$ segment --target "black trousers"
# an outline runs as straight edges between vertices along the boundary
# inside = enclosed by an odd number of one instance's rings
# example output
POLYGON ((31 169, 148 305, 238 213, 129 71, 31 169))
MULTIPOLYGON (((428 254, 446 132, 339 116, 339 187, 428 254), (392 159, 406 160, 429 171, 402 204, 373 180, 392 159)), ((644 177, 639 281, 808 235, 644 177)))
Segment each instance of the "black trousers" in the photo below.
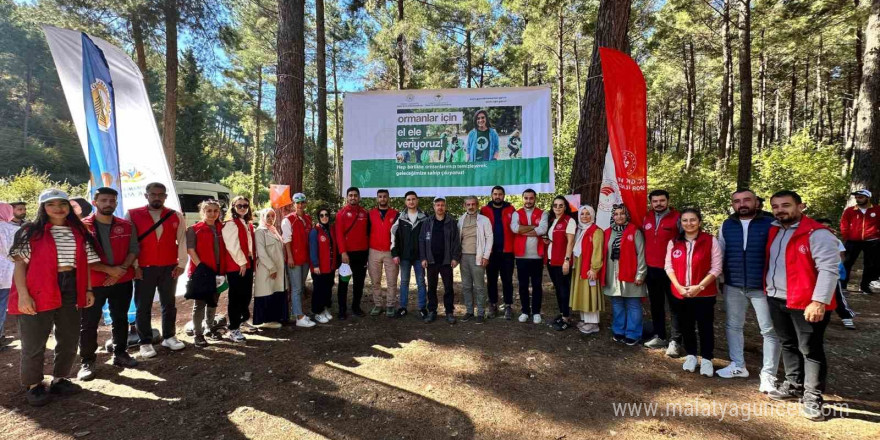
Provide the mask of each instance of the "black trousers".
POLYGON ((227 272, 227 278, 229 286, 228 297, 228 305, 227 312, 228 316, 229 330, 234 330, 239 329, 241 323, 247 321, 250 317, 249 307, 253 292, 253 269, 247 269, 244 275, 240 275, 239 272, 227 272))
POLYGON ((494 252, 490 254, 489 263, 486 268, 487 278, 487 291, 490 304, 499 304, 498 289, 498 278, 500 274, 501 280, 504 305, 511 305, 513 301, 513 285, 514 257, 514 253, 494 252))
POLYGON ((853 319, 855 316, 855 312, 851 308, 845 297, 842 293, 843 288, 840 281, 839 281, 835 290, 834 294, 837 304, 835 311, 840 319, 853 319))
POLYGON ((52 375, 56 378, 67 377, 75 361, 79 336, 79 313, 76 306, 77 298, 75 271, 58 272, 57 282, 61 291, 62 306, 58 308, 39 312, 34 315, 17 315, 17 321, 21 344, 20 378, 22 386, 29 386, 39 383, 44 379, 43 375, 46 345, 49 336, 54 332, 55 342, 52 375))
MULTIPOLYGON (((361 251, 352 251, 348 252, 349 262, 352 272, 352 280, 353 284, 352 293, 352 310, 361 310, 360 305, 364 287, 367 270, 368 256, 368 249, 361 251)), ((340 281, 337 289, 339 313, 344 313, 347 309, 347 293, 349 281, 340 281)))
POLYGON ((569 304, 570 300, 571 278, 571 271, 567 274, 563 274, 563 270, 562 266, 558 266, 548 265, 548 273, 553 283, 560 313, 567 318, 570 316, 570 308, 569 304))
POLYGON ((152 344, 152 336, 151 318, 153 299, 158 288, 161 309, 162 338, 166 339, 175 335, 176 330, 175 325, 177 312, 175 298, 177 279, 172 277, 172 272, 176 265, 169 266, 151 266, 142 268, 142 279, 135 281, 136 325, 141 344, 152 344))
POLYGON ((541 306, 543 297, 542 286, 543 262, 541 259, 528 259, 516 258, 517 277, 519 286, 519 292, 522 309, 522 313, 529 315, 541 313, 541 306), (529 288, 530 284, 532 289, 531 301, 530 302, 529 288))
POLYGON ((671 339, 681 343, 682 341, 682 334, 680 330, 679 313, 676 300, 671 291, 670 279, 663 268, 649 267, 647 273, 646 284, 649 296, 652 324, 654 333, 663 340, 667 339, 666 324, 666 303, 669 303, 671 339))
POLYGON ((97 334, 99 323, 102 317, 102 309, 105 302, 109 304, 109 310, 112 321, 112 338, 114 350, 114 354, 126 353, 129 329, 127 313, 133 296, 133 281, 128 281, 110 286, 93 288, 95 301, 92 307, 80 309, 80 327, 79 350, 82 363, 93 363, 96 359, 96 351, 98 347, 97 334))
POLYGON ((785 372, 785 380, 797 389, 804 388, 804 399, 821 400, 821 395, 825 391, 827 372, 827 362, 824 347, 824 335, 831 315, 828 311, 820 322, 812 323, 806 321, 803 310, 789 309, 784 300, 773 298, 767 298, 774 329, 779 339, 782 349, 782 356, 785 372))
POLYGON ((678 322, 685 350, 688 355, 699 356, 709 360, 713 359, 714 345, 714 317, 716 298, 712 297, 698 297, 682 299, 672 298, 669 303, 677 302, 678 322), (699 336, 699 352, 697 344, 697 332, 699 336))
POLYGON ((870 282, 880 279, 880 240, 872 241, 848 241, 845 243, 846 251, 844 262, 844 266, 846 270, 846 280, 845 287, 849 283, 852 268, 859 256, 861 252, 864 252, 864 265, 862 277, 860 281, 860 290, 864 292, 870 292, 869 286, 870 282))
POLYGON ((435 264, 429 264, 427 267, 427 307, 430 312, 436 312, 438 309, 438 297, 437 293, 438 287, 438 275, 442 278, 444 289, 443 301, 446 314, 452 314, 454 310, 453 270, 451 265, 435 264))
POLYGON ((330 309, 332 300, 332 290, 334 283, 335 275, 335 271, 330 273, 317 275, 312 272, 313 290, 311 308, 313 314, 317 314, 322 312, 326 309, 330 309))

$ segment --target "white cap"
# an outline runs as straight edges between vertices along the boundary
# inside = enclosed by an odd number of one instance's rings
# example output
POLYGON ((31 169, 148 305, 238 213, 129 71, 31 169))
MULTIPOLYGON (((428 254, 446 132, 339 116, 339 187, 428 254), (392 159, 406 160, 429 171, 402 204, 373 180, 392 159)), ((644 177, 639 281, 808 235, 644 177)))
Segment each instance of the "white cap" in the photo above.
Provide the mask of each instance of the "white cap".
POLYGON ((865 189, 855 191, 850 194, 853 195, 859 195, 864 196, 870 198, 872 197, 872 193, 869 190, 865 189))
POLYGON ((41 192, 38 199, 40 204, 53 200, 69 200, 68 194, 63 191, 59 189, 54 188, 50 188, 45 190, 41 192))

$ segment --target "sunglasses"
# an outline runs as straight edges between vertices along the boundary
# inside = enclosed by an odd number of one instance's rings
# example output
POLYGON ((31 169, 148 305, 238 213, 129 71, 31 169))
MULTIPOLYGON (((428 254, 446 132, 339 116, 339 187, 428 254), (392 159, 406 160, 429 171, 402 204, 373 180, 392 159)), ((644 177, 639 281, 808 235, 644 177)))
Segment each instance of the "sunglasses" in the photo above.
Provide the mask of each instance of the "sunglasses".
POLYGON ((554 204, 553 207, 556 208, 565 208, 565 205, 559 204, 554 204))
POLYGON ((326 213, 323 213, 319 214, 319 217, 322 218, 329 218, 330 216, 330 214, 326 213))
POLYGON ((249 205, 247 204, 237 204, 236 203, 235 208, 240 209, 245 209, 249 208, 249 205))

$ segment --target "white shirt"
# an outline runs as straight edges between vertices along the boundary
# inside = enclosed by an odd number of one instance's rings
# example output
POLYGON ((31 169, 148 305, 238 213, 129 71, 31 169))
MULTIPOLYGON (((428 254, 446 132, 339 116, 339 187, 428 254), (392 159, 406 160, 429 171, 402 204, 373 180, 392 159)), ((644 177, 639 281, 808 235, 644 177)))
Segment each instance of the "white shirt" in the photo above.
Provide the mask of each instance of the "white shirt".
POLYGON ((244 266, 247 262, 248 257, 253 258, 254 243, 247 224, 240 218, 225 224, 222 229, 222 236, 228 252, 237 265, 244 266), (246 232, 248 255, 243 254, 240 246, 237 226, 234 222, 241 223, 245 228, 246 232))
POLYGON ((0 222, 0 289, 7 289, 11 288, 14 269, 14 262, 7 257, 14 240, 15 233, 19 230, 19 226, 9 222, 0 222))
MULTIPOLYGON (((566 227, 566 234, 570 234, 574 235, 577 231, 577 221, 573 219, 570 219, 566 227)), ((554 231, 559 219, 555 218, 549 230, 548 234, 552 239, 552 231, 554 231)), ((552 250, 555 243, 551 241, 548 247, 547 255, 552 255, 552 250)), ((567 246, 567 242, 560 245, 567 246)))
POLYGON ((752 220, 753 219, 740 219, 742 225, 743 233, 743 250, 745 250, 747 246, 748 230, 749 225, 752 220))

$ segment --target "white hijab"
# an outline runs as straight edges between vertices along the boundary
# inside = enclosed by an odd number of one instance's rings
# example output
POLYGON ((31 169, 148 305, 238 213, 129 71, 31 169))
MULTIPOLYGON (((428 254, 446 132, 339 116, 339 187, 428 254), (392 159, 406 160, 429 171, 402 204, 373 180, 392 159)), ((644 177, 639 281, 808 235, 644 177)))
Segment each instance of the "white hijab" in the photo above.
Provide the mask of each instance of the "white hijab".
POLYGON ((582 249, 582 242, 587 230, 595 221, 595 211, 593 207, 589 205, 582 205, 579 209, 577 218, 578 224, 578 228, 576 236, 576 240, 574 245, 573 252, 575 257, 580 257, 582 249), (581 221, 581 213, 584 211, 588 211, 591 216, 592 222, 585 222, 581 221))

